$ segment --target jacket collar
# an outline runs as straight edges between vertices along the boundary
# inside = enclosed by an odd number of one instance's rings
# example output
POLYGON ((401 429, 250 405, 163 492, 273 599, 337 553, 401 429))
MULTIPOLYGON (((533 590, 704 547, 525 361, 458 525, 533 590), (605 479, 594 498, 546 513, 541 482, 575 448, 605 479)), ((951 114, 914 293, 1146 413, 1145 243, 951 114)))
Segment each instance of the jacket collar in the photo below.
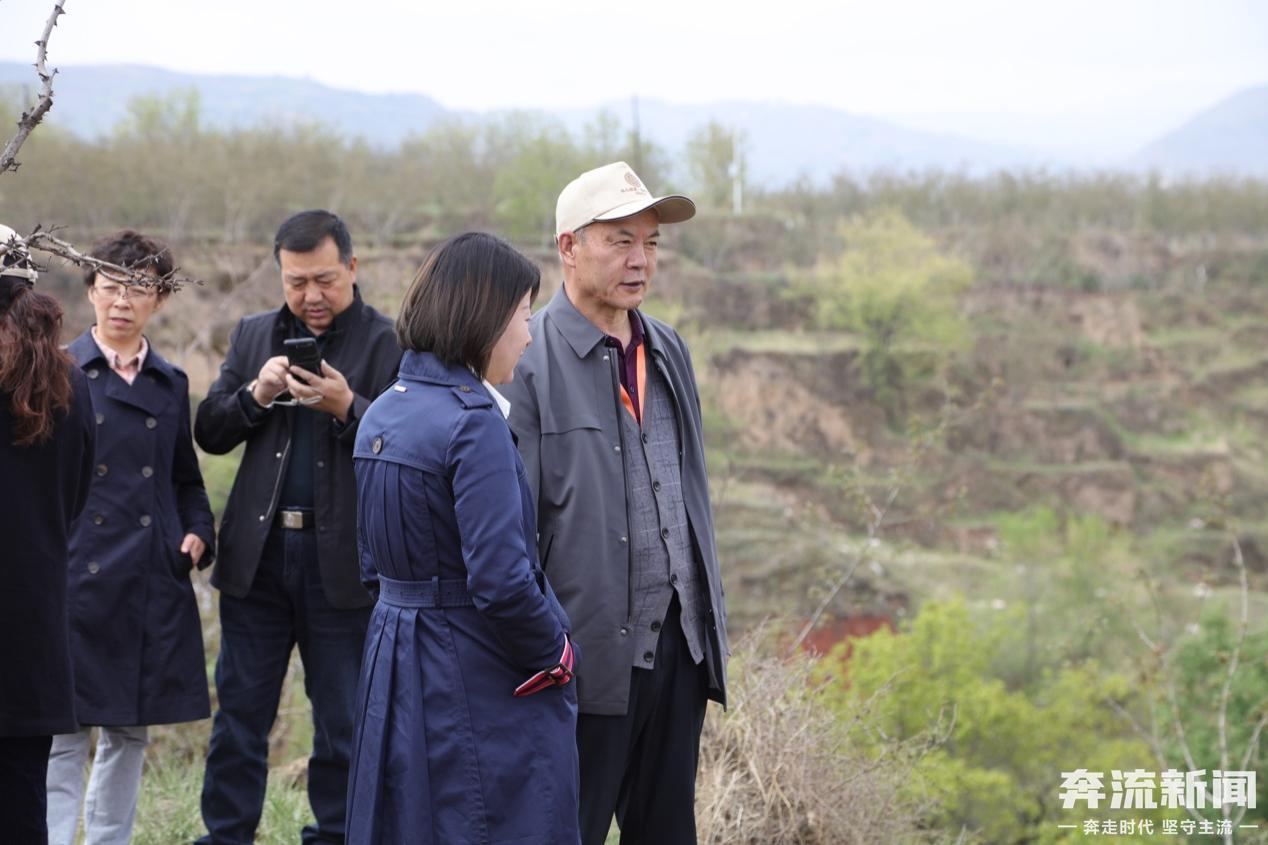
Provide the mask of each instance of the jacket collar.
POLYGON ((448 366, 441 362, 433 353, 427 352, 405 351, 399 370, 399 378, 455 387, 466 387, 484 389, 481 380, 465 366, 459 365, 448 366))
MULTIPOLYGON (((564 285, 561 285, 543 311, 551 315, 552 320, 579 358, 585 358, 595 347, 606 340, 607 335, 587 319, 575 306, 566 294, 564 285)), ((636 311, 631 319, 640 319, 644 341, 648 341, 651 333, 649 323, 636 311)))
MULTIPOLYGON (((91 333, 91 329, 87 329, 66 348, 76 364, 83 369, 97 360, 109 369, 109 365, 91 333)), ((140 372, 157 372, 172 381, 175 377, 175 368, 161 356, 146 338, 149 349, 140 372)))
MULTIPOLYGON (((354 300, 346 309, 335 316, 330 327, 320 337, 336 335, 346 331, 359 320, 363 309, 363 302, 358 285, 354 283, 354 300)), ((275 324, 275 332, 284 336, 290 336, 302 325, 301 321, 292 313, 284 302, 277 312, 275 324)))

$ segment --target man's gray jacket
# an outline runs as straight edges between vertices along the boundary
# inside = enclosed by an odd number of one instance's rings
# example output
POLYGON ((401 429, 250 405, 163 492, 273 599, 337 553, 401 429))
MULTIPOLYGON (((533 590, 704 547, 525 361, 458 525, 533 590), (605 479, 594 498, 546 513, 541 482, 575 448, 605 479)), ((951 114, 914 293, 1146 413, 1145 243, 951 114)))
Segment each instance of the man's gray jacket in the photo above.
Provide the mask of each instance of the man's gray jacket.
MULTIPOLYGON (((549 304, 531 319, 532 343, 516 369, 514 382, 499 388, 511 402, 510 424, 516 435, 538 511, 538 540, 543 569, 572 621, 574 641, 581 647, 577 689, 581 713, 622 716, 627 710, 635 638, 631 631, 631 567, 623 434, 616 351, 605 344, 605 334, 575 309, 561 287, 549 304)), ((672 328, 643 314, 648 367, 655 365, 677 404, 683 497, 695 556, 708 605, 704 616, 710 697, 725 704, 727 642, 726 616, 708 488, 699 397, 688 347, 672 328)))

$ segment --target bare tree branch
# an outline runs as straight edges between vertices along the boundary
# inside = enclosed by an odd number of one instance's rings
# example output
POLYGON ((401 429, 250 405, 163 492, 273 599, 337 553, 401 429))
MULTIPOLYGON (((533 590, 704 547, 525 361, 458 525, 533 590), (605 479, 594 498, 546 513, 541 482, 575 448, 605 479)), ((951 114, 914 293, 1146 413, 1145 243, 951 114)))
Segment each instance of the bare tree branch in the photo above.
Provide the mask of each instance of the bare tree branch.
MULTIPOLYGON (((1163 742, 1164 730, 1158 723, 1158 710, 1162 709, 1170 721, 1171 740, 1177 745, 1189 771, 1200 771, 1184 727, 1176 684, 1177 672, 1169 657, 1169 646, 1164 644, 1167 615, 1164 611, 1156 585, 1148 573, 1143 573, 1145 586, 1157 617, 1159 635, 1151 638, 1138 622, 1130 620, 1138 636, 1159 663, 1162 691, 1165 695, 1165 705, 1150 707, 1151 727, 1148 732, 1127 709, 1113 700, 1108 701, 1111 708, 1130 725, 1134 732, 1148 743, 1161 767, 1171 768, 1163 742)), ((1227 772, 1233 764, 1233 751, 1229 745, 1229 710, 1234 682, 1241 665, 1249 629, 1249 583, 1243 551, 1236 525, 1225 516, 1222 521, 1230 537, 1233 554, 1232 564, 1237 571, 1239 600, 1236 639, 1227 658, 1216 711, 1216 737, 1219 769, 1227 772)), ((1225 845, 1232 845, 1234 838, 1232 831, 1245 816, 1249 805, 1233 806, 1226 802, 1216 805, 1213 787, 1204 786, 1205 805, 1218 812, 1228 824, 1222 836, 1225 845)), ((1240 757, 1240 770, 1248 770, 1256 756, 1263 733, 1268 724, 1268 698, 1258 705, 1258 717, 1240 757)), ((1205 817, 1197 808, 1185 807, 1186 813, 1196 821, 1202 822, 1205 817)))
MULTIPOLYGON (((954 421, 976 415, 994 395, 997 385, 991 384, 968 409, 958 410, 951 403, 950 392, 943 386, 943 403, 935 426, 916 437, 916 442, 908 451, 903 462, 892 469, 890 476, 891 483, 882 504, 878 504, 862 484, 852 481, 846 486, 858 501, 860 511, 865 517, 867 532, 866 548, 870 549, 878 545, 883 530, 915 519, 890 520, 889 515, 899 496, 911 479, 912 474, 937 441, 944 436, 954 421)), ((825 596, 805 623, 787 650, 788 655, 795 653, 814 629, 837 596, 849 583, 860 566, 871 561, 870 554, 865 553, 854 556, 853 561, 833 583, 825 596)))
POLYGON ((18 123, 18 133, 8 142, 0 156, 0 174, 18 169, 19 165, 15 158, 20 148, 32 131, 52 106, 53 90, 52 83, 57 71, 55 67, 51 72, 47 68, 47 44, 58 19, 63 13, 64 0, 56 0, 51 14, 46 23, 41 39, 35 42, 38 48, 35 66, 36 72, 41 81, 41 91, 36 104, 31 110, 23 112, 18 123))
MULTIPOLYGON (((1221 691, 1217 713, 1217 721, 1219 752, 1219 760, 1222 770, 1227 771, 1230 763, 1229 756, 1227 721, 1229 701, 1232 687, 1239 664, 1248 629, 1248 611, 1249 591, 1243 551, 1235 524, 1229 528, 1233 549, 1234 563, 1239 575, 1240 615, 1238 629, 1238 639, 1228 660, 1227 671, 1221 691)), ((1230 812, 1228 803, 1224 803, 1218 808, 1225 819, 1230 819, 1230 812)))
POLYGON ((178 267, 165 275, 158 275, 153 267, 164 253, 153 255, 131 267, 126 267, 82 254, 72 245, 37 226, 36 230, 25 238, 27 248, 60 258, 84 269, 92 269, 106 278, 121 284, 156 288, 161 292, 173 292, 188 284, 203 285, 201 280, 177 275, 178 267))

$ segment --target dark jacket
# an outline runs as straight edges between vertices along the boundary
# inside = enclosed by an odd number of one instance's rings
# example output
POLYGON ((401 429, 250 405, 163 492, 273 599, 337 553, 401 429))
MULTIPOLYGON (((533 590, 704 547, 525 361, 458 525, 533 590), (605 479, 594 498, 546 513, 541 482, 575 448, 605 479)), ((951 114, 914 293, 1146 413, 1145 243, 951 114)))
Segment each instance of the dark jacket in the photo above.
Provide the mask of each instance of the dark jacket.
MULTIPOLYGON (((586 670, 579 677, 580 712, 603 715, 626 714, 635 637, 629 636, 631 611, 629 522, 622 446, 624 437, 616 355, 604 344, 605 335, 574 308, 561 287, 549 304, 531 319, 533 342, 515 370, 515 380, 501 391, 511 402, 510 423, 517 436, 538 510, 538 540, 545 572, 575 626, 575 639, 586 658, 586 670)), ((643 315, 649 367, 655 365, 675 402, 679 428, 682 489, 694 553, 709 606, 705 616, 710 696, 725 704, 727 643, 726 616, 709 495, 699 397, 689 352, 680 336, 665 324, 643 315)))
MULTIPOLYGON (((211 583, 234 597, 245 597, 250 590, 274 516, 289 456, 292 409, 278 407, 254 419, 244 410, 240 396, 268 358, 285 353, 282 341, 297 334, 297 320, 284 304, 280 309, 243 318, 233 330, 225 363, 196 414, 195 439, 206 452, 223 455, 245 440, 246 446, 220 525, 220 550, 211 583)), ((358 289, 353 304, 337 316, 328 330, 322 357, 343 375, 356 396, 345 423, 323 413, 315 429, 313 445, 314 498, 320 575, 326 598, 337 608, 365 607, 373 601, 359 581, 356 541, 356 502, 352 450, 360 420, 372 400, 394 379, 401 355, 391 321, 362 300, 358 289)))
POLYGON ((185 534, 196 534, 207 546, 199 567, 209 566, 215 558, 214 522, 192 440, 187 376, 150 346, 142 368, 131 385, 112 370, 88 330, 72 343, 68 350, 88 380, 96 423, 95 471, 87 505, 73 526, 70 543, 69 608, 78 720, 83 725, 137 726, 192 721, 210 715, 201 623, 190 577, 191 559, 179 549, 185 534))
POLYGON ((93 465, 94 425, 87 382, 77 368, 69 368, 74 390, 69 413, 59 414, 51 439, 32 446, 14 446, 9 395, 0 392, 0 534, 4 544, 0 559, 5 586, 0 591, 0 642, 5 650, 0 667, 0 737, 41 736, 73 732, 77 729, 67 617, 67 548, 70 525, 87 500, 93 465))
POLYGON ((349 786, 348 841, 368 845, 447 845, 451 843, 510 843, 557 845, 579 842, 575 686, 551 687, 519 699, 511 694, 529 675, 558 663, 569 621, 539 569, 533 536, 535 519, 523 467, 504 418, 478 379, 463 367, 445 367, 432 354, 409 352, 402 362, 399 383, 374 402, 362 422, 355 449, 363 578, 382 587, 367 634, 349 786), (433 577, 453 599, 441 607, 410 607, 393 600, 387 578, 418 591, 430 589, 433 577))

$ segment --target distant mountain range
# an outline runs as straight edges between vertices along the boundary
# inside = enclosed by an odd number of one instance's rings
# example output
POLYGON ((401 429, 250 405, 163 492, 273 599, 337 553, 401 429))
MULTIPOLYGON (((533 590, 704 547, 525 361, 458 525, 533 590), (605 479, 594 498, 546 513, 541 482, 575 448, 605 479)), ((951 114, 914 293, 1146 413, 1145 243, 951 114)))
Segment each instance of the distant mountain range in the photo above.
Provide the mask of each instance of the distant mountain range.
MULTIPOLYGON (((959 135, 924 131, 832 108, 763 102, 724 102, 687 106, 642 99, 637 106, 642 133, 676 156, 694 130, 713 120, 746 132, 751 179, 762 185, 781 185, 803 177, 820 182, 845 169, 861 174, 882 169, 913 171, 936 169, 979 173, 1018 168, 1066 169, 1076 166, 1052 155, 959 135)), ((310 80, 276 77, 194 75, 141 66, 63 66, 56 82, 56 101, 50 120, 88 139, 110 131, 126 113, 127 102, 140 95, 164 95, 191 89, 199 91, 202 120, 210 126, 232 127, 317 120, 380 146, 390 146, 445 119, 481 120, 491 114, 449 110, 427 96, 414 94, 373 94, 337 89, 310 80)), ((1170 174, 1222 172, 1268 176, 1268 86, 1240 91, 1115 165, 1126 170, 1154 169, 1170 174)), ((35 77, 29 64, 0 61, 0 90, 21 86, 33 93, 35 77)), ((579 109, 553 113, 570 131, 579 132, 602 109, 579 109)), ((628 125, 631 118, 631 102, 619 102, 603 107, 628 125)))
POLYGON ((1133 163, 1138 166, 1172 172, 1214 172, 1218 173, 1268 175, 1268 84, 1240 91, 1195 116, 1179 127, 1147 145, 1134 157, 1133 163))

